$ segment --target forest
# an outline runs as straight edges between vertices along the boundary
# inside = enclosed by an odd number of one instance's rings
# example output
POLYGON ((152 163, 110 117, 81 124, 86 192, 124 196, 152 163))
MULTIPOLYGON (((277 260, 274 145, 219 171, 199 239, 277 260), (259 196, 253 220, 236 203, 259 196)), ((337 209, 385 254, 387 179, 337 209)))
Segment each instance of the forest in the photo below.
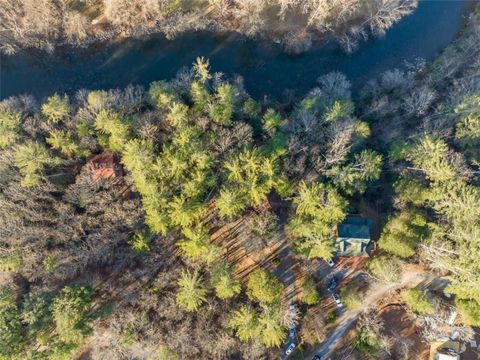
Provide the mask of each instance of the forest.
MULTIPOLYGON (((317 78, 317 86, 300 98, 282 101, 266 97, 257 100, 248 94, 240 77, 230 77, 211 68, 208 58, 200 57, 188 68, 180 68, 174 78, 155 81, 145 88, 137 85, 108 90, 82 89, 68 94, 54 93, 41 99, 27 94, 0 100, 0 359, 276 359, 294 330, 300 350, 312 355, 342 320, 325 303, 332 280, 346 311, 354 315, 354 333, 337 355, 353 354, 350 359, 412 359, 416 346, 392 332, 373 304, 389 290, 410 322, 421 323, 421 338, 433 342, 437 334, 426 319, 448 319, 452 307, 459 316, 454 328, 462 342, 473 340, 480 324, 480 243, 480 60, 480 13, 477 9, 458 38, 430 64, 420 60, 404 69, 390 69, 369 80, 355 98, 348 77, 336 71, 317 78), (335 258, 339 223, 363 210, 374 216, 378 232, 372 257, 366 257, 356 277, 339 280, 322 278, 314 268, 335 258), (423 285, 425 281, 444 283, 441 291, 423 285)), ((53 48, 64 37, 63 28, 72 3, 53 0, 19 4, 12 0, 0 0, 0 7, 13 11, 0 14, 18 20, 18 9, 30 6, 59 23, 36 35, 22 26, 41 28, 25 18, 20 27, 24 36, 2 40, 3 51, 10 53, 25 47, 53 48)), ((261 6, 247 14, 259 16, 272 10, 283 20, 296 10, 308 15, 307 29, 318 31, 330 11, 342 11, 345 0, 327 2, 332 8, 314 8, 326 2, 291 2, 209 1, 215 9, 261 6)), ((74 9, 101 8, 113 25, 140 15, 143 22, 174 15, 185 1, 144 1, 133 4, 110 0, 101 4, 89 0, 74 9)), ((352 4, 348 13, 329 26, 328 32, 361 17, 352 4)), ((413 3, 381 0, 370 6, 403 6, 398 18, 412 9, 413 3)), ((393 23, 376 17, 379 29, 385 29, 393 23)), ((188 2, 189 6, 207 6, 200 2, 188 2)), ((21 10, 25 17, 38 12, 21 10)), ((14 25, 0 20, 0 26, 14 25)))
MULTIPOLYGON (((283 342, 289 322, 299 320, 299 312, 290 310, 282 297, 283 284, 261 266, 247 275, 237 274, 229 261, 229 251, 211 237, 219 227, 228 228, 239 219, 246 224, 246 242, 257 243, 257 251, 269 245, 267 236, 284 229, 300 258, 331 257, 334 225, 346 216, 347 196, 363 193, 368 183, 379 178, 383 158, 364 144, 370 133, 368 124, 355 118, 347 78, 336 72, 319 79, 319 87, 290 109, 275 109, 274 104, 262 104, 249 97, 239 84, 231 83, 209 70, 208 60, 199 58, 192 68, 180 73, 174 80, 153 82, 146 91, 139 87, 107 91, 80 91, 73 97, 55 94, 39 104, 30 96, 12 97, 1 102, 2 253, 0 267, 9 276, 2 292, 2 343, 3 357, 65 358, 81 346, 88 346, 88 335, 99 326, 107 340, 95 334, 96 341, 111 341, 104 347, 96 345, 94 358, 117 358, 139 346, 151 356, 168 351, 183 357, 222 358, 240 354, 246 358, 258 358, 283 342), (98 153, 116 153, 126 176, 99 178, 85 160, 98 153), (282 208, 289 209, 288 218, 282 220, 267 205, 272 195, 282 198, 282 208)), ((319 302, 313 288, 310 302, 319 302)))
POLYGON ((252 37, 258 36, 281 43, 289 52, 298 53, 306 51, 315 39, 331 36, 335 37, 347 51, 352 51, 358 47, 359 42, 371 36, 381 36, 394 24, 414 10, 418 0, 375 0, 366 2, 354 0, 336 0, 332 1, 316 0, 301 1, 295 0, 137 0, 130 1, 122 0, 0 0, 0 51, 9 55, 26 48, 36 48, 52 52, 57 47, 63 45, 82 46, 111 39, 133 36, 137 37, 155 33, 162 33, 169 39, 190 30, 208 30, 220 33, 235 32, 252 37))

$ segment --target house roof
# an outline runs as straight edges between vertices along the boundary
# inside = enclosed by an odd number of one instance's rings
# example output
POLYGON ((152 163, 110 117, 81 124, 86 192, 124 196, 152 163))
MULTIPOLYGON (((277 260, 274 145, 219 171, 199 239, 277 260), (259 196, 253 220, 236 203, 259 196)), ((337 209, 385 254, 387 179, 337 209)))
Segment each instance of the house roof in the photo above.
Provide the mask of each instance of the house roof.
POLYGON ((460 360, 460 342, 456 341, 453 341, 449 340, 438 347, 436 351, 435 360, 460 360))
POLYGON ((337 235, 339 239, 361 239, 370 240, 371 220, 367 218, 348 216, 342 223, 338 224, 337 229, 337 235))
POLYGON ((95 183, 99 181, 112 179, 120 177, 123 175, 123 170, 120 164, 118 155, 111 152, 106 152, 99 154, 92 157, 87 161, 86 167, 90 177, 90 180, 95 183))
POLYGON ((461 357, 457 354, 438 353, 437 353, 436 360, 459 360, 460 358, 461 357))
POLYGON ((370 234, 371 224, 371 220, 367 218, 348 216, 343 222, 337 225, 337 237, 335 245, 336 251, 336 255, 341 256, 369 256, 371 241, 370 234))

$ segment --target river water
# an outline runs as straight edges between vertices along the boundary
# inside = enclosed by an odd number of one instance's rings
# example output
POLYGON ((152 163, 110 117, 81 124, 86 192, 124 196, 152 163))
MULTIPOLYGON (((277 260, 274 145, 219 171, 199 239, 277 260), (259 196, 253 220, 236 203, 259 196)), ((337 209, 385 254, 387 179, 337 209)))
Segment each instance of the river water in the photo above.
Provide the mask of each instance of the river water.
POLYGON ((42 97, 57 91, 71 93, 81 88, 105 89, 135 84, 145 85, 156 80, 172 78, 181 66, 190 66, 197 56, 203 56, 210 59, 212 70, 224 72, 228 77, 238 74, 243 76, 246 89, 253 97, 269 96, 280 97, 286 89, 292 89, 296 95, 302 95, 315 86, 316 80, 320 75, 336 70, 345 73, 352 83, 354 91, 358 89, 370 78, 388 69, 405 67, 405 62, 413 62, 418 58, 431 60, 454 39, 469 13, 473 1, 429 0, 420 0, 418 8, 388 31, 385 37, 373 39, 361 44, 359 50, 348 55, 333 43, 319 44, 303 55, 293 56, 285 54, 280 46, 269 42, 250 39, 234 34, 213 35, 207 32, 188 33, 167 41, 163 36, 155 35, 145 39, 129 39, 106 45, 97 45, 93 47, 51 55, 37 51, 22 52, 13 56, 2 56, 0 66, 0 99, 19 94, 27 93, 42 97))

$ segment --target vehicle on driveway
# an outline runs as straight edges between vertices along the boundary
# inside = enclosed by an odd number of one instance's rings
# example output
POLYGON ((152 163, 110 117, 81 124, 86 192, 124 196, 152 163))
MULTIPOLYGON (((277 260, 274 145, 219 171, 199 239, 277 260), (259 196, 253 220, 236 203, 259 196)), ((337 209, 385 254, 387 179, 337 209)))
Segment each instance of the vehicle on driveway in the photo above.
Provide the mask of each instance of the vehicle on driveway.
POLYGON ((295 336, 295 326, 293 325, 292 326, 291 325, 289 329, 289 333, 288 337, 293 339, 295 336))
POLYGON ((333 258, 330 258, 326 260, 327 264, 331 267, 334 267, 335 266, 335 262, 334 262, 333 258))
POLYGON ((338 308, 342 308, 343 306, 343 305, 338 295, 338 294, 333 293, 332 296, 335 303, 338 308))
POLYGON ((285 353, 287 356, 291 354, 294 350, 296 346, 293 342, 292 344, 289 345, 285 352, 285 353))
POLYGON ((327 290, 332 293, 335 289, 337 285, 337 280, 335 276, 333 276, 329 281, 327 285, 327 290))

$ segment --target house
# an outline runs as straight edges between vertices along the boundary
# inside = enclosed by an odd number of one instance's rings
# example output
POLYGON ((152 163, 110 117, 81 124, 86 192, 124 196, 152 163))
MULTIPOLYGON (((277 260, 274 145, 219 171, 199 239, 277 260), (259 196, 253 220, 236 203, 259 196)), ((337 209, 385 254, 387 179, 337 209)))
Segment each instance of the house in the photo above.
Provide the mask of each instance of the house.
POLYGON ((118 155, 114 153, 110 152, 105 152, 94 156, 89 159, 85 167, 90 181, 92 184, 105 183, 115 183, 122 178, 123 174, 123 169, 120 164, 118 155))
POLYGON ((460 354, 462 351, 459 341, 453 341, 449 340, 449 341, 441 343, 433 347, 434 351, 434 355, 433 360, 461 360, 460 354))
POLYGON ((338 256, 360 256, 364 257, 369 256, 371 248, 371 230, 372 222, 370 219, 356 216, 347 216, 347 218, 341 223, 337 225, 337 235, 335 245, 336 250, 335 255, 338 256))

